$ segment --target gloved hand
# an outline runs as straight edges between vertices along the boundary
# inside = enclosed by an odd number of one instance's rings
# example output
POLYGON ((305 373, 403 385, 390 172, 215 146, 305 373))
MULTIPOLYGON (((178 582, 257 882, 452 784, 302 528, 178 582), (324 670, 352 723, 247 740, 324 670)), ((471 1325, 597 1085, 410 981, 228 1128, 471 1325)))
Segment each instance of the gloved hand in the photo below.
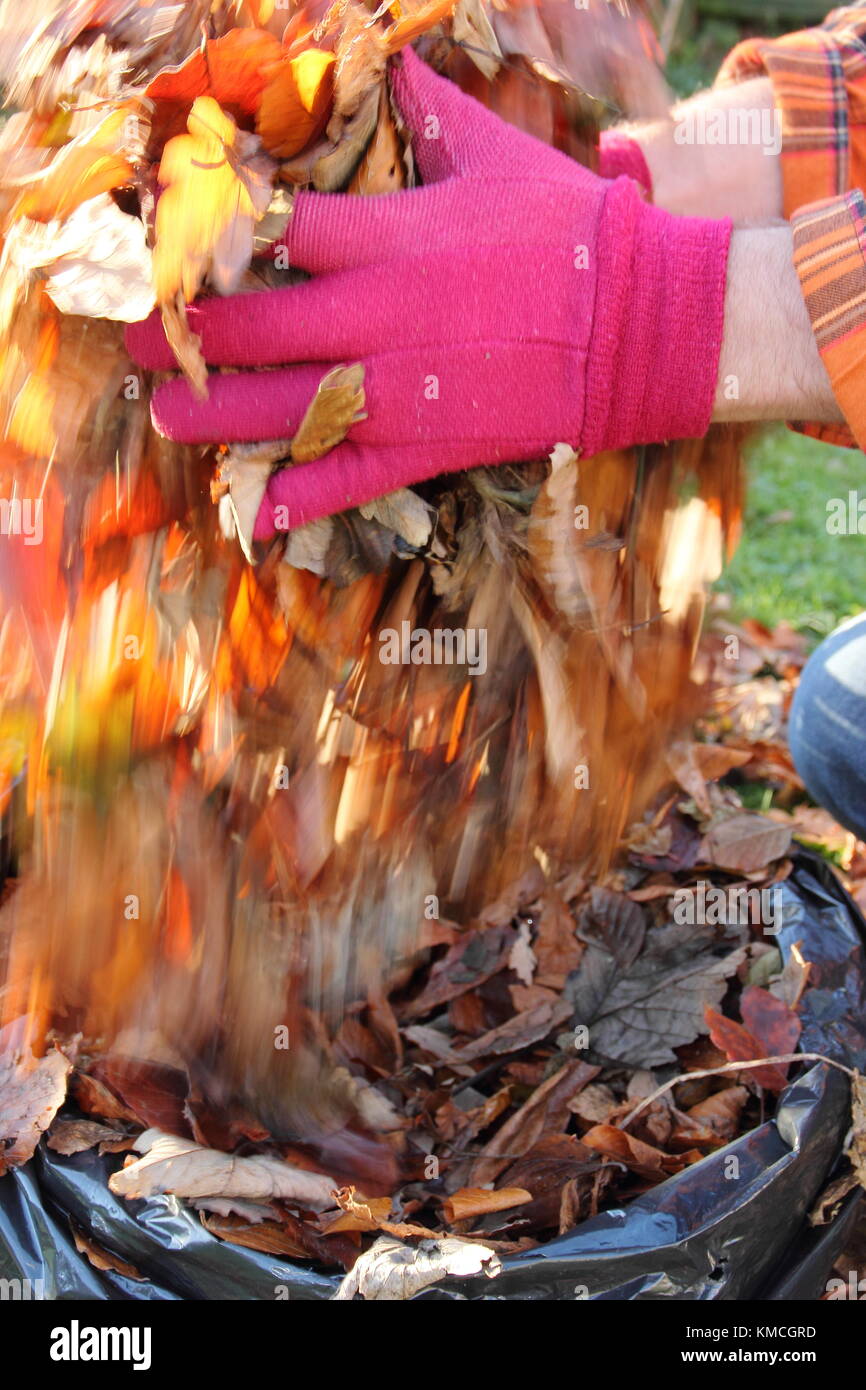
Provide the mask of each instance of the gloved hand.
MULTIPOLYGON (((159 387, 153 398, 153 423, 163 435, 187 443, 291 438, 324 372, 338 363, 364 362, 367 418, 352 427, 345 441, 316 462, 283 470, 271 479, 256 524, 256 538, 272 535, 276 506, 291 528, 431 477, 474 466, 541 457, 562 440, 585 456, 610 448, 703 434, 710 421, 721 341, 730 223, 676 218, 647 204, 628 177, 609 182, 497 118, 407 51, 394 77, 394 93, 408 126, 424 187, 371 197, 302 193, 297 197, 285 237, 290 263, 314 274, 311 281, 285 290, 202 301, 188 315, 209 364, 250 370, 211 377, 209 400, 199 401, 179 377, 159 387)), ((157 318, 128 328, 128 349, 143 366, 166 371, 176 366, 157 318)))

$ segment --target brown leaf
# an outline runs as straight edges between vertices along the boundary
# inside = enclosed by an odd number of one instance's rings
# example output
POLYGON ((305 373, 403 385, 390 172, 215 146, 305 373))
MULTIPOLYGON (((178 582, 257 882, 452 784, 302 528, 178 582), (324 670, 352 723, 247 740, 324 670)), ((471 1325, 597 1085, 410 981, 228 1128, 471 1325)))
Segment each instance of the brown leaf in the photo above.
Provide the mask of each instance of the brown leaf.
POLYGON ((336 58, 334 108, 338 115, 344 117, 354 115, 371 90, 378 90, 382 83, 388 53, 387 42, 381 30, 375 24, 370 24, 367 10, 356 4, 351 4, 343 11, 336 43, 336 58))
POLYGON ((571 1006, 567 1000, 556 998, 542 1002, 526 1012, 516 1014, 500 1025, 455 1051, 454 1057, 461 1062, 522 1050, 545 1038, 557 1027, 565 1023, 571 1015, 571 1006))
POLYGON ((603 1124, 595 1126, 582 1137, 582 1144, 602 1154, 606 1157, 622 1161, 630 1170, 651 1181, 661 1181, 669 1174, 679 1171, 683 1164, 681 1159, 669 1156, 658 1149, 611 1125, 603 1124))
POLYGON ((395 192, 404 187, 406 172, 400 140, 389 108, 387 96, 383 88, 380 98, 378 121, 374 135, 349 185, 348 192, 359 195, 371 195, 395 192))
POLYGON ((787 853, 791 843, 791 829, 759 815, 743 813, 733 815, 720 820, 710 827, 704 838, 704 849, 708 862, 729 871, 745 873, 756 872, 787 853))
POLYGON ((380 1229, 390 1217, 392 1205, 391 1197, 367 1198, 356 1194, 354 1187, 349 1186, 334 1191, 334 1199, 341 1210, 335 1215, 327 1214, 322 1217, 320 1223, 323 1235, 338 1232, 367 1232, 380 1229))
POLYGON ((688 1113, 689 1117, 708 1127, 724 1141, 732 1139, 737 1133, 740 1115, 749 1095, 748 1090, 742 1086, 732 1086, 711 1095, 689 1108, 688 1113))
POLYGON ((205 400, 208 395, 208 371, 201 349, 201 340, 189 327, 183 295, 179 292, 174 299, 163 304, 160 309, 163 326, 167 341, 181 370, 187 378, 196 396, 205 400))
POLYGON ((223 1217, 202 1212, 199 1218, 205 1229, 222 1240, 239 1246, 288 1259, 307 1258, 308 1252, 305 1246, 296 1239, 287 1225, 272 1220, 251 1224, 240 1217, 231 1215, 223 1217))
POLYGON ((320 458, 344 439, 352 425, 365 418, 364 369, 363 364, 357 363, 351 366, 334 368, 323 377, 292 441, 290 453, 295 464, 305 464, 320 458))
POLYGON ((468 1188, 462 1188, 443 1201, 442 1208, 448 1223, 452 1225, 491 1213, 508 1210, 524 1205, 532 1200, 532 1194, 524 1188, 516 1187, 505 1187, 494 1190, 483 1188, 468 1188))
POLYGON ((507 965, 517 934, 510 927, 502 926, 469 931, 463 934, 442 960, 436 962, 430 971, 425 986, 420 994, 397 1010, 399 1016, 404 1019, 416 1018, 480 985, 507 965))
POLYGON ((123 1140, 126 1145, 127 1137, 123 1132, 95 1122, 86 1120, 58 1120, 53 1126, 47 1139, 47 1147, 66 1156, 87 1150, 99 1144, 123 1140))
POLYGON ((433 1234, 429 1228, 411 1223, 390 1221, 391 1197, 367 1198, 356 1194, 354 1187, 348 1186, 335 1191, 333 1196, 341 1211, 336 1215, 326 1214, 320 1218, 320 1227, 323 1235, 328 1237, 338 1234, 360 1233, 379 1230, 401 1239, 412 1237, 430 1238, 433 1234))
POLYGON ((852 1120, 851 1143, 846 1155, 851 1162, 858 1181, 863 1189, 866 1190, 866 1078, 856 1071, 851 1081, 852 1120))
POLYGON ((141 1123, 135 1112, 121 1101, 105 1083, 89 1073, 74 1071, 70 1088, 73 1096, 80 1109, 89 1114, 95 1114, 105 1120, 128 1122, 135 1124, 141 1123))
POLYGON ((123 1260, 101 1245, 81 1230, 75 1223, 70 1221, 74 1243, 78 1251, 84 1255, 92 1266, 99 1271, 116 1273, 136 1281, 143 1281, 146 1277, 133 1265, 123 1260))
POLYGON ((491 1182, 508 1164, 513 1155, 526 1153, 541 1137, 565 1128, 570 1116, 569 1103, 577 1092, 597 1075, 600 1068, 576 1060, 567 1063, 539 1087, 520 1109, 506 1121, 470 1168, 468 1185, 479 1186, 491 1182))
POLYGON ((556 892, 549 892, 541 899, 541 909, 534 949, 538 964, 536 983, 557 990, 562 990, 568 975, 578 967, 585 948, 576 936, 577 928, 574 917, 568 906, 556 892))
POLYGON ((32 1157, 41 1136, 47 1130, 66 1095, 68 1077, 73 1065, 64 1054, 56 1049, 37 1059, 28 1048, 25 1052, 8 1050, 0 1055, 0 1175, 26 1162, 32 1157))
POLYGON ((282 1200, 320 1211, 331 1205, 334 1180, 323 1175, 301 1170, 279 1160, 267 1157, 237 1157, 205 1148, 195 1143, 149 1129, 136 1140, 136 1149, 142 1156, 111 1176, 108 1185, 118 1195, 131 1198, 166 1192, 183 1197, 236 1196, 252 1201, 282 1200))
POLYGON ((179 1068, 115 1054, 100 1059, 92 1069, 92 1076, 109 1086, 129 1107, 136 1121, 144 1126, 165 1129, 175 1134, 187 1136, 191 1133, 184 1109, 188 1093, 188 1078, 179 1068))

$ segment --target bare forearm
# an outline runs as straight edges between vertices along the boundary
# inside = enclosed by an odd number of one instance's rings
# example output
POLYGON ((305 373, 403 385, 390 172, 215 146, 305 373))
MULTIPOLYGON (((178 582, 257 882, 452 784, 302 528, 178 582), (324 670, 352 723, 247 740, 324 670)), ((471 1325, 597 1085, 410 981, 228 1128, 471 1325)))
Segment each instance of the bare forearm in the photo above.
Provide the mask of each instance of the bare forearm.
POLYGON ((733 231, 728 264, 724 332, 713 418, 720 422, 783 419, 835 423, 843 420, 819 353, 793 261, 792 231, 787 225, 733 231))
POLYGON ((654 202, 668 211, 683 215, 732 218, 738 224, 765 223, 782 218, 781 126, 769 78, 757 78, 746 82, 706 91, 675 107, 667 120, 637 124, 623 129, 641 147, 652 177, 654 202))

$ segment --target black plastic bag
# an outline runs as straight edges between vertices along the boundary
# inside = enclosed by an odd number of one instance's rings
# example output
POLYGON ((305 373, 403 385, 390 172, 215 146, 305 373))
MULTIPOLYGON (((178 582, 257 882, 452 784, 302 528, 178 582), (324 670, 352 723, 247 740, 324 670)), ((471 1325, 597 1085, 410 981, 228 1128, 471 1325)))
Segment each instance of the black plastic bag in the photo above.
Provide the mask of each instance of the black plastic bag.
MULTIPOLYGON (((543 1246, 505 1259, 499 1278, 449 1279, 422 1292, 417 1298, 744 1300, 818 1297, 854 1222, 859 1199, 853 1193, 830 1226, 812 1230, 805 1216, 839 1160, 850 1121, 849 1083, 843 1074, 821 1063, 806 1067, 781 1095, 775 1117, 619 1210, 608 1211, 543 1246)), ((223 1242, 205 1231, 195 1212, 171 1196, 129 1202, 114 1195, 106 1183, 114 1162, 91 1151, 66 1159, 41 1146, 33 1162, 0 1181, 0 1279, 30 1280, 30 1296, 64 1300, 224 1300, 327 1299, 334 1293, 340 1279, 223 1242), (143 1282, 111 1272, 97 1272, 75 1246, 69 1220, 146 1277, 143 1282)), ((812 983, 801 1004, 801 1051, 819 1052, 862 1070, 866 1068, 866 921, 819 857, 802 851, 782 891, 782 925, 776 939, 785 958, 796 941, 813 966, 812 983)))

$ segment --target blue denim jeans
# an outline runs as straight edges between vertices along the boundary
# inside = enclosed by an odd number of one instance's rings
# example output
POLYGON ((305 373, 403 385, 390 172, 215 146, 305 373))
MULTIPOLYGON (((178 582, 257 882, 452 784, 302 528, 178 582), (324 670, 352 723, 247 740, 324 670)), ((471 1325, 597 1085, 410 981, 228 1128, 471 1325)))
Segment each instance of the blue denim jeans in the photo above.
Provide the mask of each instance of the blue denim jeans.
POLYGON ((792 706, 789 735, 792 758, 812 798, 825 807, 843 825, 866 841, 866 612, 841 624, 818 648, 805 666, 792 706))

